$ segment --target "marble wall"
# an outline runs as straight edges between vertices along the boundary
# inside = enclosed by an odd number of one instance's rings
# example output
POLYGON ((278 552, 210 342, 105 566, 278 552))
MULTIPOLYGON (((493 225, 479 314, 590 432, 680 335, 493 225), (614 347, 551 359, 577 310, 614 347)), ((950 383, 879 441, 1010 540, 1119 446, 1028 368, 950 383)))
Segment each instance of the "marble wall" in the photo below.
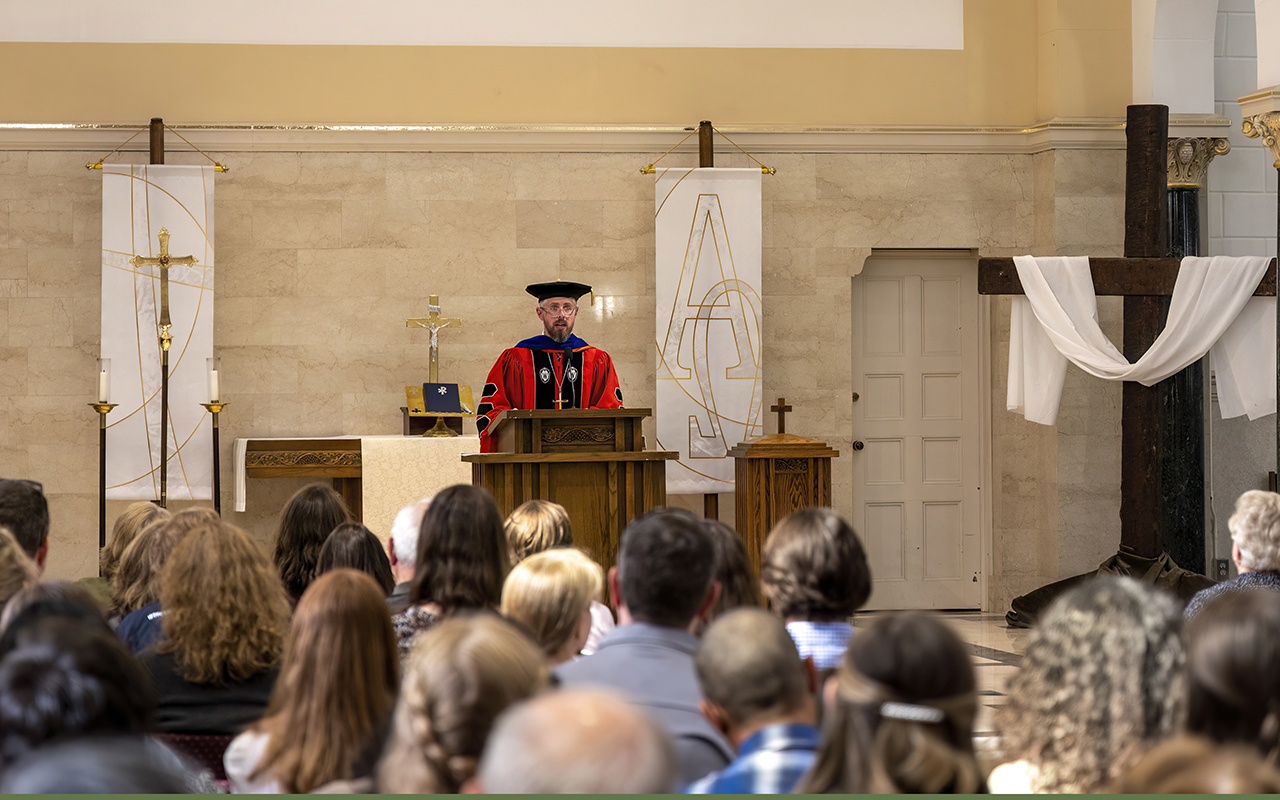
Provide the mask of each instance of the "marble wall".
MULTIPOLYGON (((426 331, 405 328, 404 318, 425 315, 427 294, 439 294, 444 314, 464 318, 462 329, 441 331, 441 378, 480 387, 498 351, 539 328, 524 284, 557 277, 593 283, 598 302, 579 316, 577 332, 614 355, 629 406, 653 406, 653 179, 636 173, 646 154, 234 152, 214 154, 233 171, 218 178, 215 213, 217 256, 215 342, 223 360, 224 509, 231 508, 230 440, 235 437, 399 432, 404 385, 424 380, 427 369, 426 331)), ((864 260, 876 248, 959 248, 988 254, 1119 253, 1122 235, 1123 153, 1103 151, 1050 151, 1039 155, 955 154, 759 154, 779 171, 764 181, 765 396, 785 395, 794 408, 787 431, 824 439, 842 451, 834 466, 834 505, 847 514, 851 508, 850 287, 864 260)), ((0 446, 0 475, 24 475, 46 483, 55 521, 50 573, 63 578, 91 574, 96 562, 96 420, 89 409, 99 334, 100 175, 84 171, 88 153, 0 151, 0 400, 5 418, 0 446)), ((1059 428, 1031 425, 1003 411, 1008 300, 991 299, 993 573, 988 607, 1003 610, 1011 596, 1094 565, 1113 552, 1118 538, 1119 390, 1070 374, 1059 428)), ((267 543, 281 504, 305 481, 250 481, 248 511, 228 517, 267 543)), ((1104 326, 1118 338, 1118 310, 1103 303, 1104 326)), ((721 156, 720 167, 747 164, 721 156)))

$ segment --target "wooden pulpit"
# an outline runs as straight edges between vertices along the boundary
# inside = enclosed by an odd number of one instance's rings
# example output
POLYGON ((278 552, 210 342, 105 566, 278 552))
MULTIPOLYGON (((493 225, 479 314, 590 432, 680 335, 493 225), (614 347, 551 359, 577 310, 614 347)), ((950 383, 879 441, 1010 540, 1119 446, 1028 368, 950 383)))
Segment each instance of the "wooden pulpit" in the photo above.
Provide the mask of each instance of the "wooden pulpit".
POLYGON ((735 459, 735 503, 736 527, 741 536, 754 569, 759 575, 765 538, 775 524, 794 511, 812 506, 829 507, 831 503, 831 459, 840 453, 820 441, 785 433, 778 433, 743 442, 728 451, 735 459))
POLYGON ((496 452, 461 457, 472 465, 472 483, 490 491, 504 516, 530 499, 543 499, 564 505, 572 522, 575 545, 587 551, 607 569, 615 563, 620 534, 633 518, 666 502, 665 461, 678 458, 678 452, 644 451, 640 422, 651 413, 649 409, 621 409, 509 410, 497 415, 490 432, 496 452))

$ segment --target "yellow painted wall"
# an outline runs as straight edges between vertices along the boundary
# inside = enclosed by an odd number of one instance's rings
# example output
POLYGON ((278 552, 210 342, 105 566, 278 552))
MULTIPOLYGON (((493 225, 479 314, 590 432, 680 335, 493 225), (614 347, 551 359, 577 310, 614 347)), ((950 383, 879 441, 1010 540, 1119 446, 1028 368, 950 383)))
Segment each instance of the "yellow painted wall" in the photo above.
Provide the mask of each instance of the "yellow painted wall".
POLYGON ((0 122, 140 122, 157 115, 171 123, 558 124, 690 124, 709 117, 719 125, 849 126, 874 124, 1023 125, 1056 117, 1122 116, 1131 92, 1129 3, 1111 0, 966 0, 964 51, 867 50, 302 46, 0 43, 0 122))

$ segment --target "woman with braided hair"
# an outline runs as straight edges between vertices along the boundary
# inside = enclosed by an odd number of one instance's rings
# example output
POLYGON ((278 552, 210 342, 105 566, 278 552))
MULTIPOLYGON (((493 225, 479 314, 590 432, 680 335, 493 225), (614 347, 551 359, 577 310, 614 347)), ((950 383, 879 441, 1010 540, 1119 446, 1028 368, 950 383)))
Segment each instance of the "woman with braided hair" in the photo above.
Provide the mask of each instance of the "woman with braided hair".
POLYGON ((497 716, 509 706, 539 692, 548 684, 549 668, 542 652, 525 635, 495 613, 481 612, 445 618, 417 637, 406 666, 393 721, 392 734, 377 769, 377 791, 384 793, 457 793, 474 772, 497 716))
POLYGON ((973 726, 978 707, 972 663, 965 645, 939 619, 916 613, 895 613, 880 619, 853 639, 839 668, 826 684, 823 742, 814 767, 797 790, 802 793, 974 793, 986 791, 973 746, 973 726))

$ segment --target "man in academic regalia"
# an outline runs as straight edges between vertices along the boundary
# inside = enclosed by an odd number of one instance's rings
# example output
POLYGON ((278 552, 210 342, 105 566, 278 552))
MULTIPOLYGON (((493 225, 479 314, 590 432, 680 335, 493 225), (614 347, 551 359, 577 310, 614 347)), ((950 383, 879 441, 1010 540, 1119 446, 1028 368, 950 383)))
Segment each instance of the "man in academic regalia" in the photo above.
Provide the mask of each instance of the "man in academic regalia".
POLYGON ((555 281, 529 285, 525 290, 538 299, 537 315, 544 325, 544 333, 525 340, 503 352, 489 373, 477 411, 477 425, 480 435, 482 452, 493 452, 493 443, 486 432, 499 413, 508 409, 562 409, 622 408, 622 396, 616 372, 609 354, 588 344, 573 333, 580 297, 591 291, 591 287, 575 282, 555 281))

